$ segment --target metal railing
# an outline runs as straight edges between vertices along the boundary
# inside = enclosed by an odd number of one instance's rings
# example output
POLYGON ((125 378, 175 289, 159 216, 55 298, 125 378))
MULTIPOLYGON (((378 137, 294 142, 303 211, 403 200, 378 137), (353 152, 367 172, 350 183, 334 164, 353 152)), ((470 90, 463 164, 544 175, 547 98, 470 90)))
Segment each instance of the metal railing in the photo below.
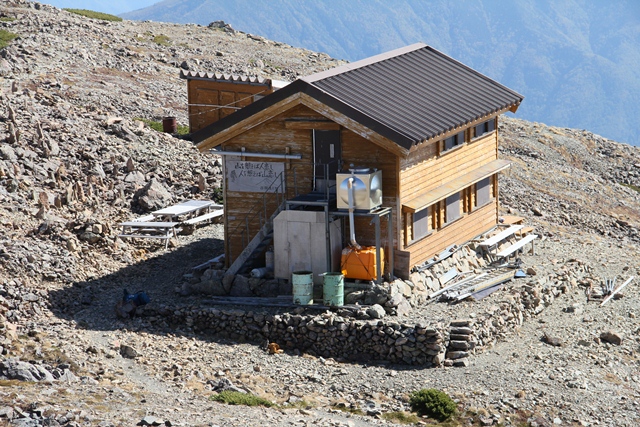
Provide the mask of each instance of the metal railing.
MULTIPOLYGON (((286 198, 286 179, 283 171, 277 176, 262 194, 261 200, 256 203, 247 213, 242 222, 229 232, 229 237, 240 235, 242 249, 240 253, 247 247, 252 238, 250 231, 252 224, 260 224, 256 233, 263 229, 266 224, 271 222, 274 216, 280 212, 285 204, 286 198), (274 212, 269 215, 269 205, 276 205, 274 212)), ((231 259, 231 245, 229 245, 229 254, 231 259)), ((295 167, 293 170, 295 183, 295 167)))

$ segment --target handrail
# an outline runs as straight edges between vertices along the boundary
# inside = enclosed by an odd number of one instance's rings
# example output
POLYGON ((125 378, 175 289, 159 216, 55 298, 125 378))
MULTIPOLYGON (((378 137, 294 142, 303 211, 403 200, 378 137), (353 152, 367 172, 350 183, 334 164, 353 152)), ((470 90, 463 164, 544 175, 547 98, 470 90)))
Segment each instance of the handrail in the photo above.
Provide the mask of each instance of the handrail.
MULTIPOLYGON (((242 250, 245 249, 251 240, 249 234, 250 224, 252 224, 257 220, 260 225, 261 230, 269 220, 267 210, 267 195, 274 195, 276 203, 276 213, 280 210, 284 204, 286 197, 286 180, 283 171, 277 175, 272 182, 262 194, 262 200, 253 205, 244 218, 244 220, 229 232, 229 236, 240 234, 241 240, 242 250), (279 181, 275 188, 274 186, 279 181), (269 191, 273 189, 274 191, 269 191)), ((231 248, 229 245, 230 258, 232 258, 231 253, 231 248)))
MULTIPOLYGON (((337 180, 333 179, 336 181, 336 184, 330 186, 328 183, 330 179, 329 169, 331 165, 336 164, 338 171, 340 168, 341 160, 336 159, 326 163, 321 163, 319 162, 314 164, 314 172, 317 166, 321 166, 323 170, 322 178, 325 182, 325 189, 324 187, 325 198, 328 200, 331 193, 330 189, 337 188, 337 180)), ((314 175, 314 181, 316 178, 314 175)))
MULTIPOLYGON (((252 224, 257 220, 261 229, 272 220, 269 215, 267 209, 267 196, 275 197, 277 207, 271 216, 280 212, 284 206, 287 197, 286 178, 283 171, 275 177, 273 181, 262 194, 262 200, 253 205, 244 218, 244 220, 229 232, 229 236, 240 235, 242 250, 246 249, 252 238, 249 231, 252 224)), ((336 163, 340 166, 340 161, 334 160, 328 163, 317 163, 323 167, 323 178, 325 182, 325 198, 329 201, 330 190, 337 187, 337 183, 329 186, 329 169, 332 164, 336 163)), ((294 195, 298 196, 297 172, 295 166, 292 171, 293 173, 293 187, 294 195)), ((231 248, 229 245, 229 258, 232 259, 231 248)))

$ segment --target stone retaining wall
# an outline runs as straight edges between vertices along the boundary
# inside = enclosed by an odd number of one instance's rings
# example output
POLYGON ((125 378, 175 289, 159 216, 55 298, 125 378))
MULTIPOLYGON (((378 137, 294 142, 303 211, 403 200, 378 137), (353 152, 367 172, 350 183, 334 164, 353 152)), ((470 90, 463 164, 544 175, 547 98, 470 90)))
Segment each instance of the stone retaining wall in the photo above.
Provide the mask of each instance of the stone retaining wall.
POLYGON ((408 281, 400 279, 380 285, 361 284, 359 289, 345 290, 345 302, 361 307, 350 311, 341 308, 338 313, 328 311, 321 314, 309 314, 302 306, 292 313, 270 314, 241 310, 192 307, 177 308, 145 306, 142 313, 153 322, 175 326, 185 326, 193 330, 239 341, 249 341, 257 343, 274 342, 286 351, 297 351, 323 357, 330 357, 353 361, 384 361, 403 364, 430 366, 468 366, 470 355, 490 347, 523 324, 526 319, 537 315, 553 302, 559 295, 578 285, 580 281, 587 285, 590 281, 588 269, 578 261, 557 276, 537 278, 532 270, 528 282, 516 281, 510 282, 491 299, 492 303, 470 303, 459 312, 465 312, 468 318, 434 322, 430 325, 402 323, 398 320, 425 304, 429 294, 445 285, 441 280, 442 276, 453 268, 460 272, 469 271, 478 272, 488 264, 470 245, 456 250, 450 257, 421 272, 413 273, 408 281))
POLYGON ((328 312, 317 315, 285 314, 266 314, 234 309, 224 310, 213 308, 201 308, 187 307, 178 309, 146 307, 141 313, 153 323, 165 323, 169 326, 184 325, 196 331, 234 340, 263 343, 267 340, 276 343, 286 351, 298 351, 318 356, 338 358, 353 361, 384 361, 413 365, 436 366, 443 362, 446 348, 444 344, 444 328, 440 325, 432 326, 403 324, 391 321, 361 321, 344 317, 328 312))
POLYGON ((237 341, 247 341, 256 343, 275 342, 286 351, 296 351, 322 357, 330 357, 358 362, 385 361, 395 363, 431 367, 442 366, 467 366, 469 355, 491 346, 523 323, 524 319, 534 316, 552 303, 556 297, 578 283, 575 278, 539 279, 524 285, 514 285, 501 290, 502 294, 499 300, 471 318, 453 319, 446 324, 436 323, 430 325, 401 323, 390 317, 378 320, 358 320, 328 311, 320 314, 293 313, 271 314, 244 310, 192 307, 171 308, 167 306, 155 307, 151 304, 140 308, 138 313, 157 326, 186 327, 198 333, 204 333, 237 341))

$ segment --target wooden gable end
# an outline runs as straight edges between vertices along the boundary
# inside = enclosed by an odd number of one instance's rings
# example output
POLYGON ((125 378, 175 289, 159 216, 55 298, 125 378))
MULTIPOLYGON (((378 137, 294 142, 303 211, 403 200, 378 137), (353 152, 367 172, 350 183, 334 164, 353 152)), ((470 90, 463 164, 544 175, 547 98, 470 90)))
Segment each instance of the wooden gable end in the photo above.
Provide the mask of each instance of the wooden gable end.
MULTIPOLYGON (((303 104, 299 104, 221 143, 219 147, 224 151, 237 152, 245 152, 241 159, 248 162, 259 162, 263 161, 284 163, 284 180, 286 187, 285 198, 292 198, 300 194, 305 194, 313 191, 313 130, 334 130, 336 123, 303 104), (252 157, 250 153, 275 154, 291 154, 300 155, 301 159, 273 159, 252 157)), ((383 205, 393 207, 396 216, 398 209, 398 157, 371 141, 348 129, 338 126, 340 133, 343 170, 347 170, 350 164, 374 168, 382 171, 383 205)), ((246 218, 253 212, 266 211, 267 218, 276 208, 276 198, 259 192, 231 191, 225 178, 224 192, 225 206, 225 244, 230 263, 241 251, 247 235, 255 235, 260 227, 260 221, 246 218)), ((370 219, 358 221, 356 227, 363 244, 372 245, 375 240, 374 228, 370 225, 370 219)), ((397 234, 395 230, 391 240, 396 240, 397 234)), ((233 160, 241 157, 233 155, 233 160)), ((232 157, 224 156, 226 161, 232 157)), ((382 237, 387 242, 386 234, 382 237)))
MULTIPOLYGON (((410 151, 398 145, 394 142, 359 123, 349 118, 328 106, 301 92, 297 92, 286 98, 269 106, 245 119, 235 123, 197 144, 197 148, 201 151, 214 148, 260 125, 269 121, 299 105, 303 105, 322 116, 322 119, 329 120, 355 133, 397 156, 406 156, 410 151)), ((313 128, 320 129, 335 128, 335 126, 324 123, 319 123, 313 128)), ((291 122, 288 126, 292 128, 297 127, 302 129, 311 127, 291 122)))
POLYGON ((274 91, 268 86, 203 79, 188 78, 187 82, 188 96, 188 107, 190 132, 195 132, 216 121, 254 102, 256 96, 266 96, 274 91))

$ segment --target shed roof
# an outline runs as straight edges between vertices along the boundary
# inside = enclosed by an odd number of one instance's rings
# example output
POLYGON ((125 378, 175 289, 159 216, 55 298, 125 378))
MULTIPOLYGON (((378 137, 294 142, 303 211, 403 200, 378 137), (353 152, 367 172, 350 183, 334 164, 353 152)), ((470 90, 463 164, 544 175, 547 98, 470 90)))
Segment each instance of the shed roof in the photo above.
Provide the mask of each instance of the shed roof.
POLYGON ((289 83, 284 81, 265 78, 258 76, 251 76, 220 73, 206 72, 200 72, 181 69, 180 72, 180 78, 191 80, 205 80, 221 82, 238 83, 244 83, 254 85, 264 85, 275 89, 279 89, 287 85, 289 83))
POLYGON ((409 150, 414 144, 433 138, 480 119, 509 110, 515 111, 522 100, 523 96, 480 73, 423 43, 418 43, 302 78, 254 103, 193 134, 195 143, 202 143, 216 134, 297 93, 304 93, 394 142, 405 150, 409 150))

